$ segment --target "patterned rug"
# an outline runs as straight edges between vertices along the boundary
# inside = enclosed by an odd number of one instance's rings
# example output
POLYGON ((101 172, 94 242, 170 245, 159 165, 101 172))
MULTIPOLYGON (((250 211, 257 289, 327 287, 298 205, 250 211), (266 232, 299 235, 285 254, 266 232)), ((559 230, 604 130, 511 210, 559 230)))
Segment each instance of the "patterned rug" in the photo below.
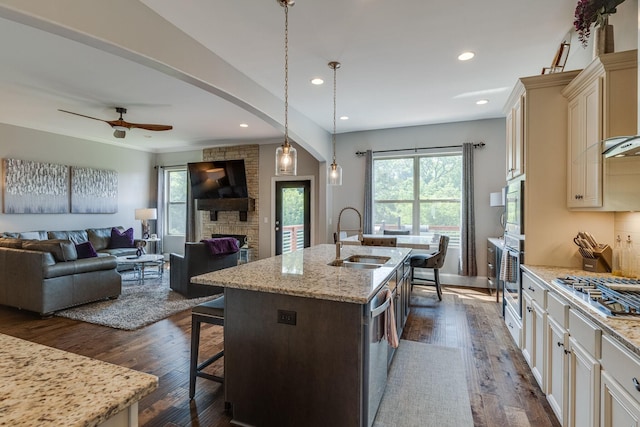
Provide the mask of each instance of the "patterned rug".
POLYGON ((465 367, 460 349, 445 347, 405 340, 401 341, 392 363, 386 387, 373 427, 461 427, 474 425, 466 379, 465 367))
POLYGON ((133 272, 127 272, 123 273, 122 292, 118 299, 95 302, 57 312, 55 315, 123 330, 135 330, 163 319, 216 297, 214 296, 189 299, 170 289, 169 284, 169 273, 167 269, 161 277, 145 277, 144 284, 132 279, 133 272))

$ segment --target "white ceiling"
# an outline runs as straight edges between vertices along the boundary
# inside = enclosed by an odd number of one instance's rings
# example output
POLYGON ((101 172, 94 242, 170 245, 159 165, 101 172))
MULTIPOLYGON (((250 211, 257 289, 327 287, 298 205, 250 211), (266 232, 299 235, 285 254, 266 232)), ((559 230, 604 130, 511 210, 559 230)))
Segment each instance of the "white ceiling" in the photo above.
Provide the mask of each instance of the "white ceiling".
MULTIPOLYGON (((338 71, 337 111, 351 119, 337 122, 337 133, 374 129, 503 117, 502 108, 517 77, 540 74, 541 68, 549 65, 560 42, 572 27, 575 0, 500 0, 435 2, 422 0, 391 1, 373 0, 299 0, 289 11, 289 105, 327 131, 332 132, 332 72, 327 63, 335 59, 343 64, 338 71), (464 63, 455 57, 467 49, 475 52, 477 57, 464 63), (326 83, 320 87, 309 84, 312 77, 322 77, 326 83), (482 97, 490 102, 480 107, 474 103, 482 97)), ((0 122, 101 142, 154 151, 186 150, 239 141, 281 139, 282 132, 249 112, 185 82, 104 51, 0 17, 0 94, 0 122), (56 111, 60 108, 107 120, 118 119, 113 106, 127 107, 126 121, 174 125, 174 129, 166 132, 129 131, 125 139, 115 139, 109 125, 56 111), (239 128, 241 122, 250 123, 249 128, 239 128)), ((284 11, 275 0, 139 0, 281 100, 283 96, 284 74, 284 11)), ((284 117, 272 118, 281 123, 284 117)))

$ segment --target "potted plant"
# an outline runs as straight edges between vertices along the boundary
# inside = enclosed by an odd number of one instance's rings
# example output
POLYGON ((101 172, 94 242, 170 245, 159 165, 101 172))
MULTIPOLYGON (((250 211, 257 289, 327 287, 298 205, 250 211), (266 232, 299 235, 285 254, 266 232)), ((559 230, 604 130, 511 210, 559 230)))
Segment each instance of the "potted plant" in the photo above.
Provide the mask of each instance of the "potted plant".
POLYGON ((574 25, 580 41, 585 48, 591 33, 591 28, 592 24, 596 23, 596 50, 598 54, 603 53, 609 53, 614 51, 613 26, 608 23, 608 17, 615 12, 618 5, 624 2, 624 0, 579 0, 576 7, 574 25))

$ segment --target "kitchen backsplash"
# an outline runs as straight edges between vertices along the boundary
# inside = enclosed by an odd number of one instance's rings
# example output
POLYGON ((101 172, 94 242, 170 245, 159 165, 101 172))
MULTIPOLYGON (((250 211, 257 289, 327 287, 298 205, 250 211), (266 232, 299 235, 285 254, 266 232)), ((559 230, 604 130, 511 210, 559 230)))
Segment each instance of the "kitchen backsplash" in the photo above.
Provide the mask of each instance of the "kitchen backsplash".
POLYGON ((612 238, 612 242, 606 242, 613 246, 615 236, 620 235, 623 242, 628 238, 626 237, 630 235, 636 249, 636 250, 640 251, 640 212, 615 212, 615 221, 614 226, 615 234, 612 238))

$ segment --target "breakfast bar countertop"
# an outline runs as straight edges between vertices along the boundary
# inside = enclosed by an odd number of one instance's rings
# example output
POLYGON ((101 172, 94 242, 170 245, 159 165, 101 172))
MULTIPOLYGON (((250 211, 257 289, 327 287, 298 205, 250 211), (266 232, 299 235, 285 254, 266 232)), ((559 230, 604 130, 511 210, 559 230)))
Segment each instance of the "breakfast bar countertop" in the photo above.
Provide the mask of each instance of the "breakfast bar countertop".
POLYGON ((636 318, 607 317, 597 312, 585 303, 582 299, 577 297, 561 286, 553 284, 552 280, 557 278, 571 275, 580 276, 604 276, 611 277, 610 273, 593 273, 578 269, 560 267, 542 266, 522 265, 523 270, 528 272, 547 283, 548 286, 567 300, 572 308, 585 315, 609 335, 638 356, 640 355, 640 316, 636 318))
POLYGON ((23 426, 49 425, 54 426, 97 426, 121 411, 125 410, 156 389, 159 379, 155 376, 2 334, 0 334, 0 425, 23 426))
POLYGON ((366 304, 373 296, 397 266, 411 252, 411 248, 405 248, 345 245, 342 249, 341 259, 354 255, 373 255, 390 257, 389 261, 381 267, 373 269, 361 269, 333 266, 329 265, 336 257, 336 246, 331 244, 321 244, 301 250, 240 265, 196 276, 190 280, 195 283, 303 297, 361 304, 366 304))

